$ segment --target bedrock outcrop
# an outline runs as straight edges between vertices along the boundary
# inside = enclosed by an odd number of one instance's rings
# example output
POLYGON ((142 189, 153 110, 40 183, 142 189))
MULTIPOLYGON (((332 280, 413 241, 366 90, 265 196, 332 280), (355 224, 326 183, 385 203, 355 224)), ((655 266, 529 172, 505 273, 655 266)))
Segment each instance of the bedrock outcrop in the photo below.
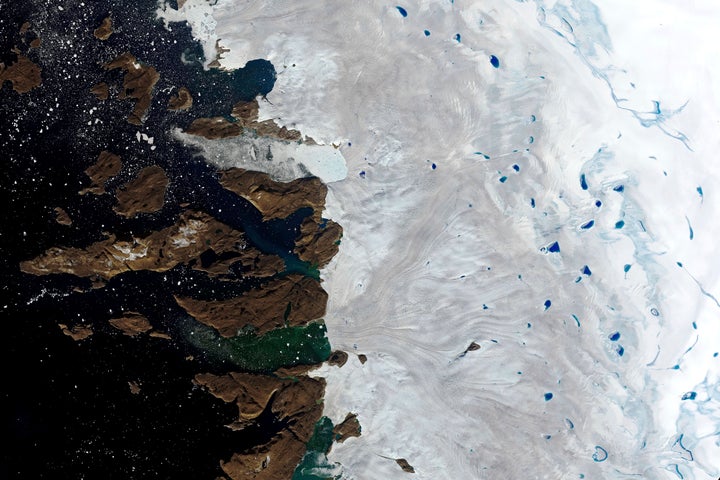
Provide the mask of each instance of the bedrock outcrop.
POLYGON ((251 202, 262 214, 265 220, 285 218, 299 209, 306 207, 313 209, 314 216, 317 220, 321 215, 327 193, 327 188, 318 177, 301 178, 288 182, 279 182, 272 180, 268 174, 239 168, 232 168, 221 171, 220 182, 222 186, 251 202))
POLYGON ((277 257, 264 258, 265 254, 247 244, 244 233, 228 226, 203 212, 187 211, 181 214, 177 222, 173 225, 146 235, 122 240, 111 234, 104 240, 93 243, 84 248, 72 247, 52 247, 42 254, 32 259, 21 262, 20 267, 23 272, 38 275, 65 273, 87 278, 100 277, 107 280, 121 273, 136 270, 167 271, 181 263, 187 264, 192 260, 200 261, 200 255, 209 250, 219 254, 228 253, 237 255, 237 261, 246 264, 264 266, 265 270, 248 271, 249 275, 267 276, 276 273, 282 261, 277 257))
POLYGON ((233 372, 226 375, 200 374, 196 375, 195 382, 204 387, 213 395, 227 403, 235 403, 238 407, 238 419, 228 427, 237 430, 242 430, 252 425, 255 419, 264 413, 272 415, 277 423, 288 426, 276 432, 267 443, 255 447, 248 451, 234 454, 227 460, 221 462, 222 469, 232 479, 272 480, 290 478, 306 451, 306 444, 312 435, 315 425, 322 415, 323 405, 316 400, 322 398, 325 387, 325 379, 305 376, 294 379, 282 379, 270 376, 233 372))
POLYGON ((134 99, 136 104, 126 120, 133 125, 142 125, 145 115, 151 104, 153 89, 160 77, 159 72, 152 66, 146 65, 140 62, 135 56, 128 52, 125 52, 103 66, 108 72, 118 68, 124 71, 124 76, 122 88, 118 96, 119 99, 134 99))
POLYGON ((239 296, 224 300, 207 301, 184 297, 176 297, 177 303, 190 315, 198 321, 214 328, 225 337, 236 336, 238 332, 252 330, 258 335, 262 335, 272 330, 289 326, 303 326, 324 316, 328 296, 318 281, 312 278, 293 274, 274 279, 258 288, 249 291, 239 296))
POLYGON ((135 178, 131 180, 116 191, 117 204, 113 210, 118 214, 127 217, 132 217, 140 213, 150 213, 158 211, 163 207, 167 187, 169 182, 168 178, 163 169, 158 166, 154 165, 142 169, 135 178))

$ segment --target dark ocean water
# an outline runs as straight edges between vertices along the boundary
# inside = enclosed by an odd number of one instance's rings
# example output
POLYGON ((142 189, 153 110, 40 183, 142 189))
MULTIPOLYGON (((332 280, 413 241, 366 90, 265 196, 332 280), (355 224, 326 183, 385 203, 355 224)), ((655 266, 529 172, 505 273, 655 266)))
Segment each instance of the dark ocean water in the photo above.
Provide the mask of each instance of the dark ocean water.
MULTIPOLYGON (((42 67, 43 85, 21 96, 6 82, 0 93, 0 190, 4 199, 0 219, 1 276, 0 311, 6 372, 3 391, 5 426, 10 446, 2 451, 2 478, 106 479, 213 478, 220 474, 219 459, 228 459, 232 453, 265 441, 284 426, 264 415, 256 428, 237 433, 223 427, 237 416, 237 409, 194 387, 190 379, 198 372, 220 373, 249 367, 261 360, 262 342, 255 343, 254 360, 218 350, 210 352, 183 336, 191 321, 173 301, 172 295, 231 295, 256 286, 255 281, 237 281, 231 287, 183 265, 165 273, 131 272, 115 277, 103 288, 80 294, 73 287, 86 290, 90 281, 67 275, 34 276, 21 273, 18 264, 56 245, 82 247, 104 238, 102 231, 111 231, 120 238, 140 235, 174 224, 184 202, 248 233, 251 243, 262 251, 281 255, 292 272, 317 274, 290 252, 305 212, 300 212, 287 219, 263 223, 260 213, 245 200, 219 187, 216 171, 170 137, 171 128, 187 126, 191 118, 227 115, 234 103, 269 93, 276 79, 273 65, 263 59, 249 62, 245 68, 232 72, 202 70, 202 48, 192 40, 188 26, 174 23, 170 32, 155 17, 155 0, 60 2, 0 0, 0 57, 5 64, 15 62, 14 45, 42 67), (106 184, 110 193, 146 165, 159 164, 171 179, 164 208, 155 214, 126 219, 113 214, 114 196, 77 195, 89 182, 84 172, 105 148, 120 155, 124 165, 119 175, 106 184), (121 71, 105 72, 100 65, 127 51, 158 70, 160 76, 145 123, 140 128, 125 121, 134 103, 113 98, 100 103, 88 90, 101 81, 121 83, 121 71), (143 336, 128 338, 106 322, 123 311, 138 311, 148 318, 156 330, 168 332, 174 340, 143 336), (192 115, 167 111, 166 104, 174 88, 183 86, 195 94, 192 115), (94 335, 79 343, 64 335, 57 324, 92 325, 94 335), (105 43, 94 38, 92 32, 109 13, 116 31, 105 43), (54 207, 64 208, 73 220, 71 227, 55 223, 54 207), (135 137, 138 131, 154 138, 155 151, 135 137), (34 34, 42 39, 40 48, 28 50, 27 44, 34 34), (17 32, 26 20, 32 25, 24 40, 17 32), (141 387, 138 394, 131 393, 129 381, 141 387), (198 59, 193 65, 181 62, 181 57, 198 59)), ((314 362, 330 352, 323 330, 313 331, 314 346, 301 361, 314 362)))

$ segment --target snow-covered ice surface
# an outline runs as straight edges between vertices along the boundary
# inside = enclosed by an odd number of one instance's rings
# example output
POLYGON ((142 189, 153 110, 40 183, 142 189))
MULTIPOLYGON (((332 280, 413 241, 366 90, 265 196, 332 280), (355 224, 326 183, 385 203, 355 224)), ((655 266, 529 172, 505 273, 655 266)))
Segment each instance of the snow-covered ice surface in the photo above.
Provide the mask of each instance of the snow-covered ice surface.
POLYGON ((331 183, 326 215, 345 227, 340 252, 322 274, 330 298, 326 320, 332 347, 368 355, 364 365, 354 355, 344 368, 327 367, 317 373, 327 378, 326 413, 337 423, 350 411, 358 413, 363 435, 334 446, 329 459, 341 464, 344 479, 409 478, 391 458, 407 458, 418 479, 575 479, 716 479, 720 474, 720 257, 715 246, 720 216, 720 43, 720 4, 714 1, 535 0, 379 1, 296 0, 291 2, 220 0, 212 9, 214 31, 202 33, 204 41, 231 49, 220 63, 231 69, 258 57, 270 60, 279 72, 275 88, 261 104, 261 114, 325 143, 341 142, 349 173, 347 179, 331 183), (482 347, 462 355, 472 341, 482 347))

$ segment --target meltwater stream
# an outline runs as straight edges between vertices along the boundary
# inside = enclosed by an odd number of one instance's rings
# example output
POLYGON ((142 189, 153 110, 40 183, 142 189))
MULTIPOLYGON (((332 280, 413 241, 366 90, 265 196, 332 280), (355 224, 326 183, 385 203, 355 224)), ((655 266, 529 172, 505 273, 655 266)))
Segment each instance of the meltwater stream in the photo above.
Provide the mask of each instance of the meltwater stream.
POLYGON ((207 44, 228 48, 220 62, 227 68, 242 67, 250 58, 270 59, 278 73, 275 88, 261 104, 261 116, 298 129, 322 143, 338 145, 348 164, 348 178, 331 184, 326 213, 345 227, 340 253, 321 274, 330 296, 326 321, 332 347, 367 355, 367 363, 352 355, 347 365, 318 372, 328 379, 325 414, 338 423, 348 410, 358 413, 363 435, 334 447, 330 455, 347 479, 405 478, 394 458, 405 458, 419 478, 587 478, 716 479, 720 473, 719 282, 714 238, 720 213, 720 172, 714 158, 720 146, 716 26, 720 13, 715 3, 623 2, 608 0, 465 1, 457 0, 243 2, 223 0, 203 16, 192 13, 199 2, 187 1, 181 12, 207 44))

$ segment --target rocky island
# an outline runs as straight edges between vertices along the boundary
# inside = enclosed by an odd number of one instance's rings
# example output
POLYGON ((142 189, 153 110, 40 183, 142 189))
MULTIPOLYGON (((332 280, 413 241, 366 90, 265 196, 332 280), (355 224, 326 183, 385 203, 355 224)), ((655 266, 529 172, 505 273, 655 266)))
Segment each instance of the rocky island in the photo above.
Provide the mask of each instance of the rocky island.
MULTIPOLYGON (((12 240, 2 252, 12 287, 12 354, 30 365, 32 357, 46 358, 53 371, 41 367, 34 373, 37 387, 63 403, 68 414, 45 423, 49 410, 33 386, 13 391, 12 400, 22 411, 12 411, 14 470, 26 475, 96 476, 107 470, 125 478, 178 477, 241 479, 289 479, 304 464, 307 446, 330 422, 323 415, 324 379, 309 375, 322 361, 341 367, 347 360, 346 352, 331 352, 322 324, 328 298, 317 273, 338 251, 343 228, 322 216, 328 187, 311 175, 283 182, 249 168, 219 169, 206 163, 169 133, 176 129, 211 140, 242 136, 315 144, 309 137, 258 117, 258 100, 272 88, 275 72, 270 62, 255 60, 239 71, 205 70, 186 25, 167 29, 155 18, 155 2, 92 3, 83 10, 59 9, 42 17, 40 2, 30 2, 7 13, 16 26, 0 65, 0 94, 7 106, 3 129, 11 118, 21 119, 16 137, 3 137, 3 148, 8 157, 12 197, 3 221, 13 226, 12 240), (78 62, 62 67, 56 60, 67 48, 64 25, 73 25, 72 51, 78 62), (50 115, 30 118, 25 109, 28 99, 50 115), (26 432, 42 421, 46 440, 39 442, 26 432), (25 170, 25 158, 36 158, 35 170, 25 170)), ((358 420, 350 416, 332 434, 338 442, 360 433, 358 420)), ((24 379, 13 377, 13 385, 24 385, 24 379)))

